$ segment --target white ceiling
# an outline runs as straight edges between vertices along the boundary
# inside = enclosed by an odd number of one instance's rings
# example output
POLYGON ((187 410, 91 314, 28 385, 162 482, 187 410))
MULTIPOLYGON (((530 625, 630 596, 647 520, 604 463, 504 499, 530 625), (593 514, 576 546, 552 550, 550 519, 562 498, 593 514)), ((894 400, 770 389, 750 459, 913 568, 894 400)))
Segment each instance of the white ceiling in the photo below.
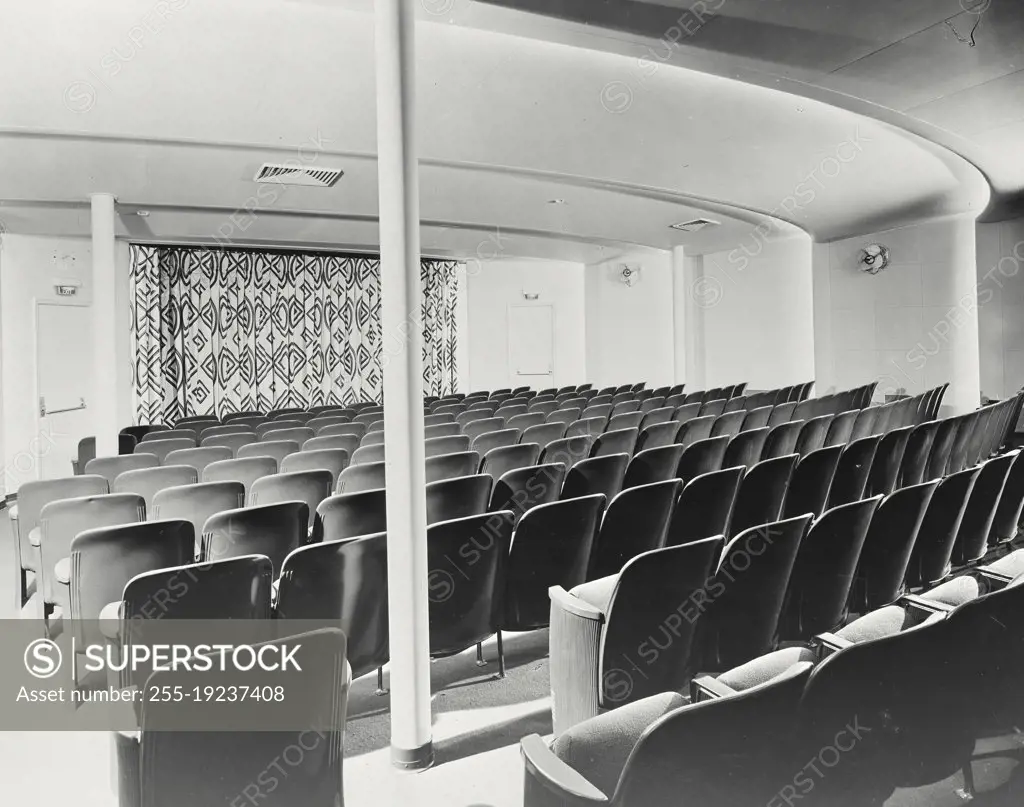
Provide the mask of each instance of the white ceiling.
POLYGON ((1019 146, 1024 134, 1024 4, 1018 0, 704 0, 603 0, 599 3, 564 0, 452 0, 454 17, 467 24, 516 29, 531 36, 614 52, 648 54, 665 66, 681 66, 815 98, 889 122, 958 152, 980 168, 994 189, 989 218, 1019 215, 1024 187, 1024 151, 1019 146), (682 21, 689 33, 667 45, 667 32, 682 21), (703 24, 697 24, 692 8, 711 9, 703 24), (512 7, 544 16, 509 11, 512 7))
MULTIPOLYGON (((664 249, 683 243, 697 253, 729 248, 766 222, 784 236, 802 229, 823 240, 880 229, 924 216, 979 211, 988 203, 988 186, 969 161, 910 132, 836 106, 758 85, 660 63, 645 71, 620 39, 606 49, 580 40, 572 25, 464 0, 422 0, 417 30, 418 120, 424 253, 465 257, 544 257, 593 263, 639 248, 664 249), (701 215, 723 223, 690 236, 668 226, 701 215)), ((42 0, 5 10, 0 36, 0 73, 18 78, 0 87, 0 226, 11 232, 77 235, 88 233, 88 194, 113 191, 121 204, 123 235, 147 240, 204 242, 226 236, 243 243, 299 244, 373 250, 377 245, 373 20, 366 2, 330 3, 319 0, 169 0, 93 0, 86 5, 42 0), (346 171, 336 186, 329 190, 294 187, 256 200, 252 175, 262 162, 288 160, 346 171)))

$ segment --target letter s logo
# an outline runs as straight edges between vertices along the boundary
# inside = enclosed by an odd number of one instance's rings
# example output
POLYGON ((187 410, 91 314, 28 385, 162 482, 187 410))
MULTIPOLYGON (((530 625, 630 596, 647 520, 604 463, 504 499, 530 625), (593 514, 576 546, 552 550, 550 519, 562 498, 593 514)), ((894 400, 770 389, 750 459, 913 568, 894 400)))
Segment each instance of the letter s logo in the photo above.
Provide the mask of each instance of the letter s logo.
POLYGON ((26 649, 24 656, 24 661, 27 671, 36 678, 43 679, 52 677, 59 671, 62 661, 62 653, 56 643, 48 639, 37 639, 30 643, 26 649))

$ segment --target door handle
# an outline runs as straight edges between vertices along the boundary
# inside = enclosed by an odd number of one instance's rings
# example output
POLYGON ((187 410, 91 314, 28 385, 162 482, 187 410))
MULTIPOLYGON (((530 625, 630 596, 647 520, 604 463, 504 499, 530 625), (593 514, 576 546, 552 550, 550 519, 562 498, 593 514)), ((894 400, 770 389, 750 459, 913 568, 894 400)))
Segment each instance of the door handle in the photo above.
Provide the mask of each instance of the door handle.
POLYGON ((48 415, 56 414, 74 411, 82 410, 87 408, 84 398, 80 398, 80 402, 77 406, 54 410, 47 411, 45 403, 45 397, 41 396, 39 402, 40 416, 44 417, 48 415))

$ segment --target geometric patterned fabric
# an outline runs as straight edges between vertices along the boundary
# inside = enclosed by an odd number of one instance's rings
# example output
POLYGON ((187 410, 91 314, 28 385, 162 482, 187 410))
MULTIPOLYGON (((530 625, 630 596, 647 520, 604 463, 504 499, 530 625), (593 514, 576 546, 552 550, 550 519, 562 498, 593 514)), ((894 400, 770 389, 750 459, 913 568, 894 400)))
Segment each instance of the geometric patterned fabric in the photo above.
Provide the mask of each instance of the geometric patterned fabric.
MULTIPOLYGON (((360 400, 382 400, 382 363, 398 356, 404 343, 402 332, 385 338, 381 331, 380 259, 376 256, 331 253, 131 244, 131 275, 133 380, 137 423, 174 422, 181 417, 237 411, 344 404, 360 400)), ((404 325, 422 328, 424 394, 443 395, 453 393, 457 384, 456 343, 457 261, 421 260, 422 307, 404 325)))

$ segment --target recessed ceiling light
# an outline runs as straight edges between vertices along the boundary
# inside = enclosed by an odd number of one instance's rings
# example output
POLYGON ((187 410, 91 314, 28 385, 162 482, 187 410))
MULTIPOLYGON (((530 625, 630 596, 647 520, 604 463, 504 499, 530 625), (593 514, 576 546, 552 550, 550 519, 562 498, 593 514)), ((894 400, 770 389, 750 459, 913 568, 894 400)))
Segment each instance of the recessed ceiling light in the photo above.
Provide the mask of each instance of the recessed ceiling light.
POLYGON ((142 217, 148 217, 150 214, 148 210, 138 210, 135 212, 137 216, 142 217))

